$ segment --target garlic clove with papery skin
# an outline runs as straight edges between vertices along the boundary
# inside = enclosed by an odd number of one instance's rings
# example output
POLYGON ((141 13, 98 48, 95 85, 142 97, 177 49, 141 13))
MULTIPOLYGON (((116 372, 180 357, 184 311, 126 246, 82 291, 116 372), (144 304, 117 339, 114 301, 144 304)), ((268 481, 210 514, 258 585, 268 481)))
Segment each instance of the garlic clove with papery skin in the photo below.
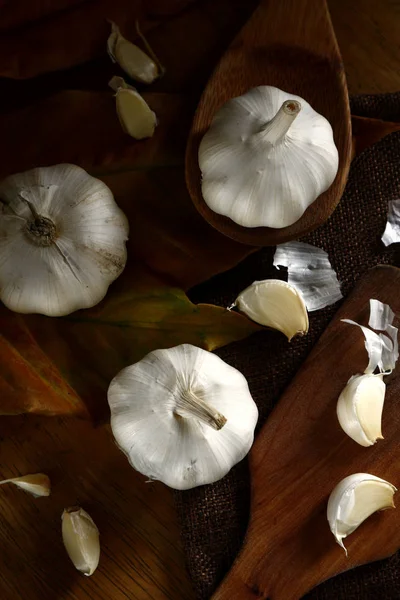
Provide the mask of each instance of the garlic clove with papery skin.
MULTIPOLYGON (((121 33, 119 28, 115 23, 111 23, 112 30, 107 42, 107 47, 108 53, 112 60, 118 63, 125 73, 133 79, 142 83, 150 84, 161 75, 160 69, 156 62, 151 58, 137 46, 125 38, 121 33)), ((143 37, 137 25, 136 26, 139 34, 143 37)))
POLYGON ((49 167, 41 167, 22 173, 11 175, 0 183, 0 299, 11 310, 21 313, 38 313, 50 316, 63 316, 77 310, 94 306, 104 298, 109 286, 122 272, 127 261, 126 243, 129 228, 127 219, 115 202, 112 192, 103 182, 91 176, 80 167, 70 164, 62 164, 49 167))
POLYGON ((184 344, 170 349, 162 349, 151 352, 139 362, 124 369, 112 380, 108 392, 108 399, 111 411, 111 426, 114 437, 119 447, 127 456, 133 468, 153 480, 158 480, 173 488, 183 490, 214 482, 224 477, 233 466, 245 457, 253 442, 258 410, 251 396, 246 379, 240 372, 227 364, 215 354, 188 344, 184 344))
POLYGON ((283 281, 272 279, 271 280, 257 281, 252 284, 238 295, 235 301, 234 305, 251 319, 260 324, 280 331, 285 334, 289 341, 296 335, 305 335, 308 331, 309 323, 307 309, 301 294, 297 291, 295 287, 283 281))
POLYGON ((35 474, 31 474, 19 477, 12 478, 0 481, 0 485, 11 483, 27 492, 37 498, 40 497, 46 497, 50 495, 51 489, 51 485, 50 480, 48 476, 42 473, 37 473, 35 474))
POLYGON ((337 407, 337 414, 340 425, 347 435, 362 446, 368 447, 375 444, 377 440, 383 439, 381 428, 382 415, 386 389, 382 374, 363 374, 351 377, 349 381, 341 393, 338 400, 337 407))
POLYGON ((354 531, 370 516, 375 512, 394 507, 393 497, 397 489, 390 483, 373 475, 362 473, 358 473, 342 479, 330 494, 327 509, 327 516, 330 528, 338 544, 347 552, 343 540, 354 531))
POLYGON ((110 80, 109 85, 115 92, 117 114, 121 125, 124 131, 132 137, 139 140, 153 136, 157 121, 156 116, 142 97, 132 86, 130 86, 120 77, 115 76, 110 80))
POLYGON ((284 228, 299 220, 305 211, 334 181, 338 168, 338 152, 334 143, 332 129, 328 121, 314 110, 304 99, 271 86, 262 86, 251 89, 243 95, 230 100, 218 110, 199 147, 199 165, 202 175, 202 192, 205 202, 215 212, 225 216, 244 227, 259 227, 284 228))
POLYGON ((71 507, 64 510, 62 516, 62 536, 64 545, 67 552, 76 569, 80 571, 87 576, 92 575, 98 566, 100 555, 100 550, 99 531, 91 517, 86 511, 79 507, 71 507))

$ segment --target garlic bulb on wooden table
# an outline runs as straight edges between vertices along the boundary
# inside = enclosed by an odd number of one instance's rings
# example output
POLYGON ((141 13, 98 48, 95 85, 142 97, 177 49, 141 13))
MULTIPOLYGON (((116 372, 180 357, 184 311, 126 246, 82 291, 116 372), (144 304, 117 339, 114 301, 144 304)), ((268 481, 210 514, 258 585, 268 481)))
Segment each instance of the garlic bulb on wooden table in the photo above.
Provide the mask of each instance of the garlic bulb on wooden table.
POLYGON ((184 344, 170 349, 162 349, 151 352, 139 362, 124 369, 114 378, 109 387, 108 398, 111 411, 111 427, 117 443, 134 468, 151 479, 161 481, 173 488, 182 490, 217 481, 226 475, 233 466, 245 457, 253 442, 258 410, 251 396, 246 379, 241 373, 210 352, 188 344, 184 344))
POLYGON ((105 184, 76 165, 62 164, 54 166, 38 168, 9 176, 0 183, 0 299, 9 309, 22 313, 39 313, 50 316, 62 316, 79 309, 92 307, 103 299, 109 286, 121 273, 125 267, 127 256, 125 244, 129 229, 126 217, 116 204, 111 191, 105 184))
POLYGON ((328 121, 314 110, 303 98, 271 86, 261 86, 252 89, 243 95, 230 100, 218 110, 199 147, 199 164, 202 175, 202 192, 205 202, 214 212, 225 216, 244 227, 261 227, 282 228, 297 222, 310 204, 333 184, 338 168, 338 153, 333 138, 332 128, 328 121))

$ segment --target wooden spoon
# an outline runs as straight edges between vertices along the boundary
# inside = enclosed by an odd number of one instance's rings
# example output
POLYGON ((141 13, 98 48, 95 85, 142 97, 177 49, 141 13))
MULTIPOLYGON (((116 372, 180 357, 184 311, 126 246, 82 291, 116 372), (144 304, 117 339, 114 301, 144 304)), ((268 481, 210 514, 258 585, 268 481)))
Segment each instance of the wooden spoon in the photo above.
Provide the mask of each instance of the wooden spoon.
POLYGON ((376 298, 390 305, 396 314, 400 315, 400 269, 384 266, 372 269, 360 282, 351 296, 343 305, 284 394, 271 416, 258 435, 250 455, 250 464, 252 493, 250 522, 242 551, 212 600, 297 600, 322 581, 348 569, 389 556, 400 547, 400 508, 376 514, 363 523, 345 542, 348 552, 348 557, 335 541, 326 518, 327 499, 334 486, 351 473, 366 472, 384 478, 400 488, 399 458, 400 454, 400 367, 386 381, 387 389, 383 418, 383 439, 368 449, 358 445, 341 430, 336 415, 337 398, 351 375, 362 372, 368 362, 362 333, 359 328, 340 322, 344 317, 368 324, 369 298, 376 298))
POLYGON ((330 216, 342 196, 348 173, 351 159, 351 123, 347 88, 343 65, 325 0, 285 0, 281 2, 262 0, 259 6, 224 54, 209 81, 201 97, 192 125, 187 144, 186 159, 186 182, 192 200, 200 213, 212 226, 229 237, 243 243, 253 245, 273 245, 297 238, 318 227, 330 216), (198 163, 198 146, 218 108, 231 98, 242 94, 252 87, 260 85, 271 85, 296 94, 307 100, 315 110, 325 116, 331 123, 340 158, 338 173, 332 186, 315 201, 298 221, 291 226, 280 229, 262 227, 256 228, 246 228, 238 225, 228 218, 213 212, 204 202, 201 192, 201 175, 198 163))

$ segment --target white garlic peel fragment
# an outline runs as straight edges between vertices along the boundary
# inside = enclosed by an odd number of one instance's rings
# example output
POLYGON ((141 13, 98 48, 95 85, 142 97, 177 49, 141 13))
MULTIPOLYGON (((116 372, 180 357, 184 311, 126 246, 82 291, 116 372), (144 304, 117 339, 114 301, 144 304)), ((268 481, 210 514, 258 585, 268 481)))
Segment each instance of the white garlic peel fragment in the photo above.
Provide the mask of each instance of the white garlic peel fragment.
POLYGON ((347 552, 343 540, 354 531, 370 516, 377 511, 394 508, 393 496, 397 489, 390 483, 373 475, 362 473, 357 473, 343 479, 334 489, 331 493, 328 501, 327 516, 330 528, 338 544, 347 552))
POLYGON ((126 217, 116 204, 111 191, 103 182, 91 176, 80 167, 70 164, 61 164, 49 167, 42 167, 9 176, 0 183, 0 299, 9 309, 21 313, 39 313, 50 316, 62 316, 77 310, 94 306, 104 298, 109 286, 122 272, 126 264, 127 254, 125 245, 129 229, 126 217))
POLYGON ((112 30, 107 42, 107 47, 108 53, 112 60, 118 63, 125 73, 135 80, 144 83, 151 84, 160 74, 159 69, 156 63, 144 52, 137 46, 122 36, 118 27, 115 23, 111 23, 112 30))
POLYGON ((381 239, 384 245, 388 246, 392 244, 400 242, 400 199, 397 199, 388 203, 388 208, 387 223, 383 234, 381 239))
POLYGON ((282 244, 277 246, 273 261, 273 265, 278 268, 281 266, 287 268, 288 272, 288 283, 296 288, 301 294, 309 312, 321 309, 333 304, 342 298, 339 282, 336 273, 332 267, 327 253, 322 249, 306 243, 294 241, 282 244))
POLYGON ((392 325, 395 316, 389 305, 383 303, 375 299, 370 299, 370 313, 369 326, 383 331, 378 334, 368 327, 363 326, 352 320, 346 319, 342 319, 343 322, 357 326, 362 330, 365 338, 365 346, 369 358, 369 362, 364 372, 367 373, 373 373, 377 367, 381 373, 388 374, 394 370, 399 355, 398 346, 398 329, 392 325))
POLYGON ((0 485, 11 483, 29 493, 35 497, 46 497, 50 495, 51 489, 51 485, 49 477, 47 475, 40 473, 32 474, 19 477, 12 478, 0 481, 0 485))
POLYGON ((159 480, 173 488, 183 490, 214 482, 224 477, 235 464, 244 458, 253 443, 255 426, 258 418, 258 410, 251 396, 246 379, 240 372, 227 364, 215 354, 188 344, 184 344, 170 349, 162 349, 151 352, 139 362, 124 369, 114 378, 109 387, 108 398, 111 411, 111 427, 117 444, 126 454, 133 468, 153 480, 159 480))
POLYGON ((89 514, 80 507, 71 507, 63 511, 62 518, 62 537, 64 545, 69 556, 76 569, 88 576, 92 575, 98 566, 100 555, 100 550, 99 531, 89 514))
POLYGON ((108 85, 115 91, 117 116, 124 131, 132 137, 138 140, 144 139, 153 136, 157 121, 156 115, 150 108, 143 98, 134 88, 130 86, 120 77, 113 77, 108 85))
POLYGON ((383 439, 381 428, 382 414, 384 403, 386 387, 382 374, 365 374, 353 376, 349 381, 340 395, 337 404, 337 414, 340 425, 346 434, 356 442, 362 446, 368 447, 376 443, 377 439, 383 439))
POLYGON ((338 152, 334 143, 331 125, 302 98, 271 86, 260 86, 250 90, 242 96, 229 100, 215 115, 210 127, 200 143, 198 159, 202 175, 202 192, 205 202, 215 212, 228 217, 241 226, 282 228, 291 225, 301 217, 309 205, 332 184, 338 169, 338 152))
POLYGON ((234 305, 243 313, 256 322, 267 327, 278 330, 285 334, 289 341, 296 335, 303 335, 307 333, 309 325, 307 309, 300 293, 292 286, 284 281, 272 279, 271 280, 257 281, 252 284, 239 294, 235 301, 234 305))

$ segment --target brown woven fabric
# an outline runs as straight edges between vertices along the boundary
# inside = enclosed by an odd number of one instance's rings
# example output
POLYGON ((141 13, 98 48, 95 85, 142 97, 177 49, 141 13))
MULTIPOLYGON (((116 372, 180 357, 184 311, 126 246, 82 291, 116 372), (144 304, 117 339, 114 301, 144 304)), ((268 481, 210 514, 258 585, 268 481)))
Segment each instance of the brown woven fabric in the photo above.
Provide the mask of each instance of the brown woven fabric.
MULTIPOLYGON (((305 237, 305 241, 326 250, 342 284, 342 292, 346 296, 363 273, 378 263, 399 265, 399 244, 385 249, 380 240, 386 222, 387 202, 400 196, 400 133, 395 133, 368 149, 354 160, 345 193, 338 208, 328 222, 317 231, 305 237)), ((176 494, 189 570, 199 599, 208 599, 230 567, 243 541, 249 514, 249 475, 246 460, 233 469, 227 477, 215 484, 176 494)), ((285 387, 295 374, 337 309, 338 305, 310 314, 310 334, 288 345, 282 335, 267 331, 257 334, 242 342, 233 344, 218 351, 218 355, 245 375, 260 412, 258 428, 262 426, 285 387)), ((400 552, 390 559, 359 568, 332 579, 321 585, 305 597, 310 600, 374 600, 382 598, 393 600, 400 598, 400 552)), ((257 279, 284 277, 272 267, 273 248, 266 248, 251 256, 236 268, 192 290, 191 298, 197 302, 211 302, 228 307, 242 289, 257 279)), ((400 121, 400 93, 387 95, 356 97, 352 99, 352 110, 354 114, 392 121, 400 121)))

